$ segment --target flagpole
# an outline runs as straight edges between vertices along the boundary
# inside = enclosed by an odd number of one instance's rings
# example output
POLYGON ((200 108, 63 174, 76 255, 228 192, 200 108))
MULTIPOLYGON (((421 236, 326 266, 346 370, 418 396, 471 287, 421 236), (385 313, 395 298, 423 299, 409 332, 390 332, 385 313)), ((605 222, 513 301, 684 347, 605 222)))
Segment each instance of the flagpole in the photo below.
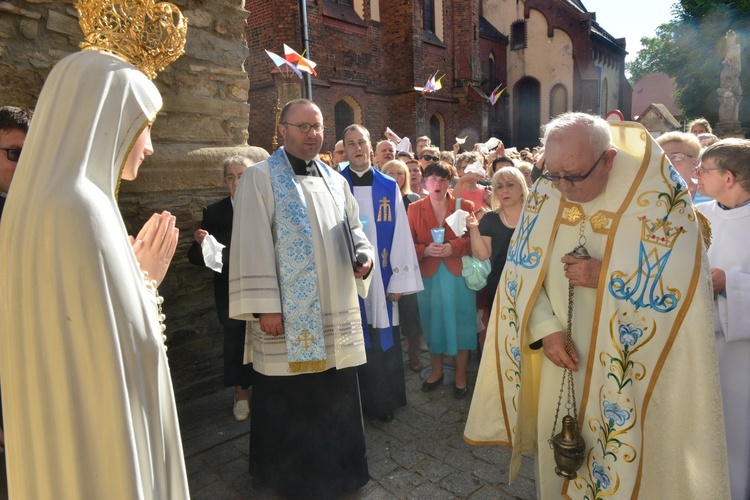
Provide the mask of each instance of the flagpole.
MULTIPOLYGON (((306 0, 299 0, 300 11, 301 15, 301 32, 303 47, 303 54, 307 59, 311 59, 309 44, 308 21, 307 15, 306 0)), ((312 91, 311 73, 304 72, 303 77, 305 93, 305 98, 313 100, 312 91)))

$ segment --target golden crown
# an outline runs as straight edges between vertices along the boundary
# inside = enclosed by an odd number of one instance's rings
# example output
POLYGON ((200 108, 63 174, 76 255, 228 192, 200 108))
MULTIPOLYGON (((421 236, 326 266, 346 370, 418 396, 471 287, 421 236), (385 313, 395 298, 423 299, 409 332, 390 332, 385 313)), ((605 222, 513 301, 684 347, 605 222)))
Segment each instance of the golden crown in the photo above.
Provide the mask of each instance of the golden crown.
POLYGON ((541 194, 537 191, 531 191, 528 196, 526 204, 526 210, 532 213, 539 214, 543 205, 549 197, 547 194, 541 194))
POLYGON ((79 22, 84 35, 84 41, 80 45, 82 49, 93 49, 112 53, 126 60, 140 70, 150 79, 183 54, 187 28, 187 21, 175 5, 167 2, 157 3, 153 0, 78 0, 76 7, 79 13, 79 22))
POLYGON ((650 221, 645 215, 640 217, 642 224, 642 233, 641 237, 642 241, 657 244, 669 248, 673 247, 678 237, 682 234, 687 232, 685 228, 681 226, 675 228, 670 221, 659 218, 650 221))

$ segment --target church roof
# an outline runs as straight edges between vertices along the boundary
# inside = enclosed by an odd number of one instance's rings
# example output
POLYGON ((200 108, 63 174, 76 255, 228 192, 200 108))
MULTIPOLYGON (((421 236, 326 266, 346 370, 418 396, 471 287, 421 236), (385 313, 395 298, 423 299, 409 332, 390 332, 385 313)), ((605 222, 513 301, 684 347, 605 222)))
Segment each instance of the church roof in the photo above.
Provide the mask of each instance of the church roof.
POLYGON ((632 116, 638 116, 643 114, 650 104, 655 103, 662 103, 673 116, 678 117, 682 117, 682 111, 677 105, 674 96, 676 89, 674 78, 671 78, 663 72, 658 72, 645 75, 639 80, 633 84, 632 111, 632 116))
POLYGON ((493 40, 507 44, 509 43, 509 37, 503 34, 488 21, 484 16, 479 16, 479 33, 480 37, 493 40))
POLYGON ((581 0, 562 0, 573 8, 582 12, 583 13, 591 15, 591 33, 602 40, 609 45, 618 50, 625 52, 625 38, 616 38, 604 29, 596 20, 596 13, 588 11, 581 0))
POLYGON ((641 116, 639 116, 635 121, 641 122, 650 114, 654 113, 674 129, 677 130, 681 127, 680 123, 669 111, 663 104, 657 103, 651 103, 646 109, 641 116))

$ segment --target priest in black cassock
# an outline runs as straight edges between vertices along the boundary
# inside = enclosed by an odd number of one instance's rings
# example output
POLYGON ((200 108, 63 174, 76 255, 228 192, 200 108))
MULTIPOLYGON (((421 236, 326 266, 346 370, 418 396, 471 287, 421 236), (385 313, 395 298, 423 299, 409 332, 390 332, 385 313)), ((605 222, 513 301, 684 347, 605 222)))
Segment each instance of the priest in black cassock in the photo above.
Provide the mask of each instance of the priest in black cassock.
POLYGON ((369 479, 356 367, 367 361, 357 295, 366 292, 367 282, 362 279, 369 274, 375 255, 361 227, 358 206, 343 176, 316 159, 323 142, 323 118, 318 106, 308 100, 289 101, 280 115, 279 130, 285 145, 243 174, 236 191, 232 249, 230 253, 229 316, 249 322, 249 349, 254 367, 249 459, 254 489, 267 490, 287 498, 339 498, 364 486, 369 479))

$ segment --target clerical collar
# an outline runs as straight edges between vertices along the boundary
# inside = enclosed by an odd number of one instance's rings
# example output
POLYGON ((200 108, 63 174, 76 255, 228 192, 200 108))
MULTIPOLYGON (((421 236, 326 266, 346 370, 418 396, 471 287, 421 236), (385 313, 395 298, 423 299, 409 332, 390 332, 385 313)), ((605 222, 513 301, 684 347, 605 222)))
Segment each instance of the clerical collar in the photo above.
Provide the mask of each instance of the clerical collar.
POLYGON ((320 176, 316 166, 314 160, 308 162, 295 156, 284 150, 292 167, 296 175, 313 176, 320 176))
POLYGON ((373 182, 373 171, 372 166, 363 172, 359 172, 351 168, 350 165, 349 169, 352 174, 357 174, 350 176, 352 184, 352 186, 371 186, 373 182))
MULTIPOLYGON (((717 201, 717 205, 723 210, 733 210, 726 206, 717 201)), ((747 200, 747 201, 736 206, 734 209, 742 207, 748 205, 750 205, 750 200, 747 200)))

